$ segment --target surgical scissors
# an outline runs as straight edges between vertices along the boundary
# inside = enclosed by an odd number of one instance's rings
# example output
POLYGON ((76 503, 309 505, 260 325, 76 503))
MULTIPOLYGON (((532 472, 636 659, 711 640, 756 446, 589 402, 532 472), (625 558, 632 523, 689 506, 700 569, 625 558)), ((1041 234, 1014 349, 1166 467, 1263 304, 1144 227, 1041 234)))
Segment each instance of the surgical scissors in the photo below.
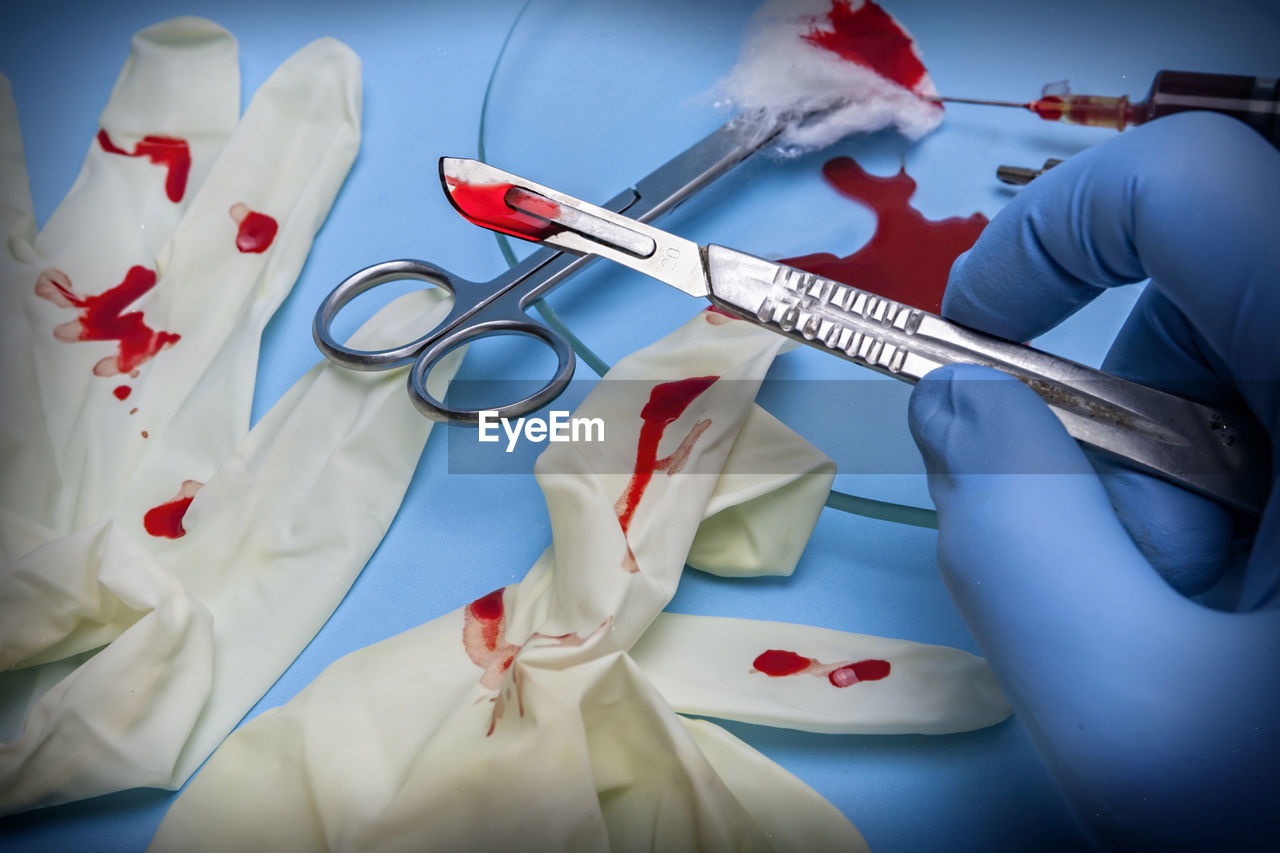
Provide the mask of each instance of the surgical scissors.
MULTIPOLYGON (((433 397, 426 387, 427 376, 438 361, 459 346, 484 337, 506 334, 534 338, 549 347, 558 359, 554 374, 539 390, 519 400, 484 410, 505 418, 517 418, 541 408, 561 394, 572 379, 576 363, 572 347, 562 334, 526 315, 527 308, 594 258, 544 247, 488 283, 472 282, 426 261, 407 259, 380 262, 354 273, 334 288, 318 307, 313 323, 313 337, 319 349, 333 362, 353 370, 370 371, 391 369, 412 363, 407 385, 412 402, 424 415, 436 421, 473 425, 479 422, 480 410, 455 407, 433 397), (448 314, 436 328, 405 344, 381 350, 355 350, 335 340, 331 329, 336 316, 352 299, 380 285, 402 280, 419 280, 449 291, 454 301, 448 314)), ((734 118, 602 206, 645 223, 669 211, 770 143, 783 127, 761 118, 741 116, 734 118)))

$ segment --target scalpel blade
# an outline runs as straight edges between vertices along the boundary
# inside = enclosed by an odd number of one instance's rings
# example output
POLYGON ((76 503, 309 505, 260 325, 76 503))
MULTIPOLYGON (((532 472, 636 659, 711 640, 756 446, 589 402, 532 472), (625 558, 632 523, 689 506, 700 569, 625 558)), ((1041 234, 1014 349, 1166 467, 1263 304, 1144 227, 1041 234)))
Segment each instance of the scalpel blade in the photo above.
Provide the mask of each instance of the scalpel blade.
POLYGON ((580 254, 602 256, 673 286, 691 296, 707 297, 709 289, 697 244, 475 160, 445 157, 440 160, 442 183, 449 200, 462 215, 478 225, 580 254))

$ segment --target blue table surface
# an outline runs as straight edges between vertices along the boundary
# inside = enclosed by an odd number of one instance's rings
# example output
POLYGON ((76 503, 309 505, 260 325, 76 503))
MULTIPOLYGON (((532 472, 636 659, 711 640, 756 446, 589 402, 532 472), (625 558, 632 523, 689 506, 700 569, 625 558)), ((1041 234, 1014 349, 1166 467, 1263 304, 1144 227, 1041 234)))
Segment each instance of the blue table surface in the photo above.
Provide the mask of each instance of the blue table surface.
MULTIPOLYGON (((177 14, 206 15, 239 38, 245 102, 281 61, 315 37, 335 35, 361 55, 365 75, 362 150, 293 291, 265 332, 255 400, 255 421, 318 359, 309 331, 316 304, 339 279, 369 263, 396 257, 425 258, 478 281, 506 268, 493 236, 458 217, 438 191, 437 156, 476 156, 484 93, 493 75, 484 136, 490 162, 587 199, 605 200, 726 120, 709 92, 735 59, 754 1, 531 0, 500 63, 496 60, 524 0, 263 3, 258 0, 132 0, 122 3, 4 4, 0 11, 0 69, 12 82, 20 113, 37 217, 42 224, 73 182, 134 31, 177 14)), ((1280 7, 1254 0, 1032 4, 1011 0, 972 4, 895 0, 885 4, 917 38, 938 88, 955 95, 1027 101, 1047 82, 1069 79, 1073 91, 1141 96, 1160 68, 1274 75, 1280 7)), ((830 736, 729 723, 729 729, 793 772, 848 814, 876 851, 1076 849, 1082 841, 1017 719, 956 736, 830 736)), ((953 107, 941 129, 915 145, 889 132, 848 139, 823 152, 794 159, 757 158, 665 219, 664 226, 695 240, 719 242, 770 257, 852 252, 870 236, 875 218, 825 185, 819 170, 828 157, 849 154, 877 175, 905 168, 919 182, 915 203, 929 218, 998 212, 1014 192, 993 179, 997 164, 1032 165, 1073 154, 1115 132, 1043 123, 1022 111, 953 107)), ((437 428, 433 433, 395 524, 332 618, 246 718, 286 702, 336 658, 450 611, 500 585, 518 581, 550 540, 543 500, 529 469, 481 475, 450 470, 449 445, 466 434, 437 428)), ((800 622, 977 650, 937 576, 934 532, 825 510, 794 577, 728 581, 687 571, 670 610, 800 622)), ((928 507, 923 470, 905 429, 907 388, 802 347, 777 362, 764 405, 843 464, 836 486, 854 494, 928 507)), ((597 265, 553 293, 551 303, 583 340, 611 364, 676 327, 700 306, 634 273, 597 265)), ((0 846, 7 850, 142 850, 176 794, 138 789, 0 821, 0 846)), ((1096 365, 1137 293, 1136 287, 1110 293, 1037 342, 1040 347, 1096 365)), ((515 359, 530 378, 550 360, 518 344, 489 340, 468 353, 461 378, 506 378, 515 359)))

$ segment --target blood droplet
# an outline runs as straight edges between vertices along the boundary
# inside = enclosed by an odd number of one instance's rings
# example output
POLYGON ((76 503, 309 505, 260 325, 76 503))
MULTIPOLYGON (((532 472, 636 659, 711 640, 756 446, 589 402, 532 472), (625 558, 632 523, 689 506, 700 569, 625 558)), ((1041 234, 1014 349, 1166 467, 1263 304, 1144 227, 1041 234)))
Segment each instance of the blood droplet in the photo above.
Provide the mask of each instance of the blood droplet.
POLYGON ((229 215, 239 225, 236 240, 236 248, 243 253, 261 253, 266 251, 272 244, 278 231, 278 222, 272 217, 253 210, 243 203, 237 203, 230 208, 229 215))
POLYGON ((191 166, 191 157, 188 143, 182 139, 169 137, 148 135, 135 144, 133 151, 127 151, 115 145, 104 128, 97 133, 97 140, 105 152, 130 157, 145 157, 154 164, 164 166, 167 171, 165 185, 166 195, 173 202, 180 202, 184 196, 191 166))
POLYGON ((123 313, 124 309, 153 288, 156 282, 156 273, 142 266, 133 266, 120 284, 96 296, 83 296, 73 291, 69 278, 59 270, 49 269, 40 274, 35 287, 35 294, 61 307, 75 308, 78 313, 77 319, 56 327, 53 331, 54 337, 65 342, 86 341, 118 341, 118 354, 99 360, 92 370, 97 376, 136 375, 138 367, 152 358, 159 352, 180 340, 179 334, 153 330, 145 324, 142 311, 123 313))
POLYGON ((840 157, 827 162, 823 169, 824 178, 840 193, 871 208, 877 215, 876 229, 870 240, 853 254, 841 257, 828 253, 818 253, 782 260, 784 264, 827 278, 833 279, 933 313, 939 312, 951 266, 959 255, 971 247, 989 220, 981 213, 935 221, 927 219, 909 203, 917 183, 902 169, 894 176, 880 177, 869 174, 852 158, 840 157))
POLYGON ((667 426, 681 416, 690 404, 720 377, 714 376, 703 376, 661 383, 652 388, 648 401, 641 411, 642 426, 638 442, 636 461, 631 478, 615 506, 615 511, 625 537, 641 499, 655 472, 662 469, 674 474, 682 468, 694 442, 710 424, 709 420, 701 421, 694 427, 676 452, 661 461, 657 458, 658 447, 667 426))
POLYGON ((113 394, 117 399, 122 401, 126 399, 130 396, 132 390, 130 386, 126 385, 119 385, 113 389, 113 394))
POLYGON ((791 675, 801 672, 813 663, 812 659, 799 655, 795 652, 784 650, 770 649, 760 654, 753 663, 755 669, 767 675, 775 677, 791 675))
POLYGON ((792 651, 776 649, 769 649, 757 656, 753 663, 753 670, 772 677, 784 677, 803 673, 825 678, 836 688, 845 688, 859 682, 881 680, 890 675, 891 667, 890 662, 880 659, 869 659, 831 664, 823 664, 815 659, 802 656, 792 651))
POLYGON ((831 672, 828 676, 830 682, 837 687, 846 687, 858 682, 880 680, 888 676, 891 668, 889 662, 878 659, 869 659, 843 666, 831 672))
MULTIPOLYGON (((456 209, 469 220, 478 225, 500 231, 513 236, 534 241, 539 241, 563 229, 554 223, 514 208, 507 201, 507 193, 517 187, 510 183, 481 185, 467 183, 451 176, 446 178, 448 197, 456 209)), ((552 217, 559 215, 559 206, 550 200, 528 196, 521 203, 523 207, 532 209, 537 213, 552 217)))
MULTIPOLYGON (((143 519, 144 528, 150 535, 160 538, 177 539, 183 537, 186 532, 183 526, 183 519, 195 495, 204 484, 197 481, 187 480, 182 483, 177 495, 172 499, 147 511, 143 519)), ((145 431, 142 437, 147 437, 145 431)))
POLYGON ((877 74, 911 91, 926 78, 926 70, 916 53, 911 38, 885 10, 871 0, 867 0, 855 10, 848 0, 834 0, 825 21, 829 29, 817 26, 802 36, 809 43, 829 51, 848 61, 868 68, 877 74))

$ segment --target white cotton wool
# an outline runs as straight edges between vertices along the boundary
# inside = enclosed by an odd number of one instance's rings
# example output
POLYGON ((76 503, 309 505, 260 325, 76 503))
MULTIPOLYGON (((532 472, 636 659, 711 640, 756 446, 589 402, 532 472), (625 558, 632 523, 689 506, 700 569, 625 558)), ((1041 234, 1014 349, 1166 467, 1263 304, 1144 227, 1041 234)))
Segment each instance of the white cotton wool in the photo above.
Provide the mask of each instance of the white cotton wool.
POLYGON ((717 86, 719 101, 746 113, 761 113, 786 126, 776 147, 788 157, 824 148, 851 134, 872 132, 892 126, 911 139, 920 139, 939 125, 944 114, 940 106, 918 96, 938 94, 923 65, 918 65, 919 77, 905 77, 909 85, 901 84, 903 64, 914 66, 921 60, 918 45, 894 18, 870 0, 770 0, 755 14, 736 66, 717 86), (814 43, 825 34, 838 50, 814 43))

